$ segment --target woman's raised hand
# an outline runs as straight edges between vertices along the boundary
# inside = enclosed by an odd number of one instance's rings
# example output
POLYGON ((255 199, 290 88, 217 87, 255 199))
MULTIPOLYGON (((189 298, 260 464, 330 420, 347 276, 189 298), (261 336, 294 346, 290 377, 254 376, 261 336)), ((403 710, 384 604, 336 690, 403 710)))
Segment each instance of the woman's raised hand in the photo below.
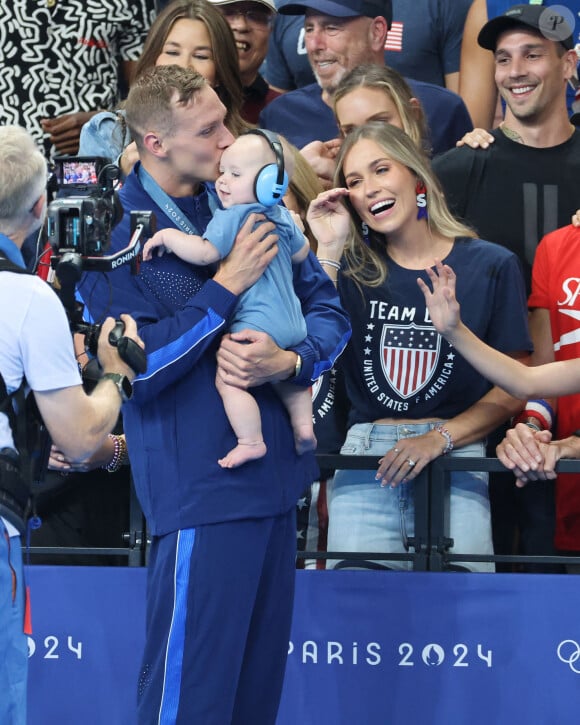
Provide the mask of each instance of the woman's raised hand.
POLYGON ((429 268, 425 270, 431 282, 431 289, 421 278, 416 279, 418 284, 424 295, 431 319, 438 332, 445 336, 454 330, 460 324, 460 307, 455 295, 456 277, 451 267, 442 264, 440 260, 436 260, 435 270, 429 268))
POLYGON ((318 242, 318 256, 333 259, 339 261, 350 230, 350 216, 342 201, 349 193, 346 188, 334 188, 319 194, 310 204, 306 217, 311 230, 318 242))

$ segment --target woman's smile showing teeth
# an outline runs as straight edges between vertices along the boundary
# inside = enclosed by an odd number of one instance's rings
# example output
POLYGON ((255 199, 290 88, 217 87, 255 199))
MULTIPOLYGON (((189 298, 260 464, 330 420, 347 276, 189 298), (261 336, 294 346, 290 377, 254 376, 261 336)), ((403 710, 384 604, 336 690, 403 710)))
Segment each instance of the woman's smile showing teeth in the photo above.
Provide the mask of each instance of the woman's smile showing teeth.
POLYGON ((393 208, 395 201, 392 199, 388 200, 382 200, 372 205, 369 210, 372 215, 376 216, 393 208))
MULTIPOLYGON (((362 137, 358 140, 345 156, 343 162, 344 184, 348 192, 350 203, 355 211, 374 231, 388 235, 391 241, 400 234, 407 233, 410 228, 422 223, 418 212, 419 193, 418 189, 420 181, 407 165, 395 159, 373 138, 362 137)), ((376 134, 389 125, 375 122, 369 125, 369 129, 377 127, 376 134)), ((356 130, 351 133, 356 134, 356 130)))

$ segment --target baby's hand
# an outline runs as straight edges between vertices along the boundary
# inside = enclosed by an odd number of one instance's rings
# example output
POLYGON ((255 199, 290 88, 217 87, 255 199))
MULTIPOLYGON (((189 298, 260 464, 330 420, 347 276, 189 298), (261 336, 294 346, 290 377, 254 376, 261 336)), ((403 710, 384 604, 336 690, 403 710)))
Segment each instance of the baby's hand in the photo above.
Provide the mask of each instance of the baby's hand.
POLYGON ((145 243, 142 256, 143 261, 151 261, 154 255, 154 251, 156 249, 155 256, 161 257, 168 249, 161 239, 157 233, 145 243))
POLYGON ((578 209, 574 214, 571 221, 572 225, 576 227, 580 227, 580 209, 578 209))
POLYGON ((288 210, 294 222, 294 223, 303 234, 305 232, 305 228, 304 223, 302 219, 298 213, 290 209, 288 210))

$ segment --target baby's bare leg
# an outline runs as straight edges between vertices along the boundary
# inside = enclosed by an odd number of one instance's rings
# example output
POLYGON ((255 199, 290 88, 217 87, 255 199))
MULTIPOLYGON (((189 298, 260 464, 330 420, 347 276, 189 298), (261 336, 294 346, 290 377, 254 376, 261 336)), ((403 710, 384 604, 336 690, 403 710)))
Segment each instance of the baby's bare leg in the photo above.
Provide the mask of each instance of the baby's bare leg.
POLYGON ((261 425, 261 418, 259 408, 252 394, 245 390, 226 384, 216 375, 216 387, 221 396, 227 416, 238 440, 238 445, 234 448, 223 458, 218 460, 219 465, 225 468, 235 468, 248 461, 258 459, 264 456, 266 452, 266 446, 263 439, 261 425))
POLYGON ((315 450, 317 445, 317 441, 314 432, 312 409, 312 400, 310 388, 303 388, 287 383, 279 383, 274 386, 278 394, 282 400, 290 415, 294 435, 296 452, 300 455, 308 451, 315 450))

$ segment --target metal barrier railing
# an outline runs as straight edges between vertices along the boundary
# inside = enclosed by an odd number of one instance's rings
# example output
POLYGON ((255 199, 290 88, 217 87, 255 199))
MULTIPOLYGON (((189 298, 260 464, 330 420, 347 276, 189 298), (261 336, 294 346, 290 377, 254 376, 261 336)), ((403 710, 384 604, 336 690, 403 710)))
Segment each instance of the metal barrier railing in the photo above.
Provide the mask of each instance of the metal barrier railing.
MULTIPOLYGON (((497 458, 440 457, 430 465, 430 491, 431 495, 430 510, 430 540, 435 543, 431 548, 430 571, 441 571, 450 563, 485 561, 497 563, 560 565, 580 564, 580 556, 548 556, 515 554, 511 555, 478 555, 468 552, 451 554, 448 550, 453 544, 445 535, 446 524, 443 504, 449 484, 449 472, 455 471, 507 472, 505 468, 497 458)), ((561 459, 555 469, 560 473, 580 473, 580 459, 561 459)), ((526 485, 533 486, 533 481, 526 485)))
MULTIPOLYGON (((364 561, 392 561, 405 560, 413 562, 413 571, 444 571, 455 564, 460 565, 466 562, 481 562, 555 565, 580 564, 580 556, 546 556, 515 554, 509 555, 482 555, 468 552, 460 553, 450 552, 454 542, 447 535, 448 530, 445 512, 445 502, 449 486, 449 475, 451 471, 467 471, 504 472, 508 471, 497 458, 459 457, 441 456, 430 464, 415 480, 415 536, 409 538, 409 545, 415 552, 406 555, 370 552, 358 553, 329 551, 325 552, 307 551, 299 552, 299 557, 305 559, 331 559, 348 560, 354 567, 364 561)), ((318 455, 317 459, 321 468, 330 469, 371 470, 377 467, 376 457, 362 456, 318 455)), ((558 473, 580 473, 580 459, 563 459, 555 466, 558 473)))
POLYGON ((35 555, 45 555, 51 558, 54 556, 54 563, 58 564, 58 556, 69 556, 110 557, 114 556, 125 557, 127 561, 127 566, 135 567, 144 566, 147 562, 148 546, 145 520, 131 479, 130 490, 128 531, 123 533, 122 537, 127 545, 123 547, 92 547, 50 546, 31 546, 26 549, 27 558, 32 557, 31 561, 33 564, 35 555))
MULTIPOLYGON (((297 556, 303 559, 331 559, 351 562, 354 566, 371 561, 411 561, 413 571, 443 571, 455 564, 459 565, 464 562, 484 562, 526 564, 580 564, 580 556, 536 556, 516 554, 510 555, 480 555, 468 552, 461 553, 450 553, 454 542, 448 537, 444 504, 448 489, 450 472, 459 470, 468 471, 505 472, 504 466, 495 458, 469 458, 445 456, 435 459, 414 481, 415 525, 414 536, 408 539, 410 553, 318 551, 298 551, 297 556)), ((143 566, 147 564, 148 544, 145 520, 132 485, 129 512, 129 530, 123 534, 126 547, 29 547, 29 554, 60 555, 126 556, 128 566, 143 566)), ((373 470, 376 466, 376 457, 364 456, 326 455, 321 454, 316 457, 320 467, 326 469, 373 470)), ((580 473, 580 459, 560 460, 555 469, 561 473, 580 473)))

